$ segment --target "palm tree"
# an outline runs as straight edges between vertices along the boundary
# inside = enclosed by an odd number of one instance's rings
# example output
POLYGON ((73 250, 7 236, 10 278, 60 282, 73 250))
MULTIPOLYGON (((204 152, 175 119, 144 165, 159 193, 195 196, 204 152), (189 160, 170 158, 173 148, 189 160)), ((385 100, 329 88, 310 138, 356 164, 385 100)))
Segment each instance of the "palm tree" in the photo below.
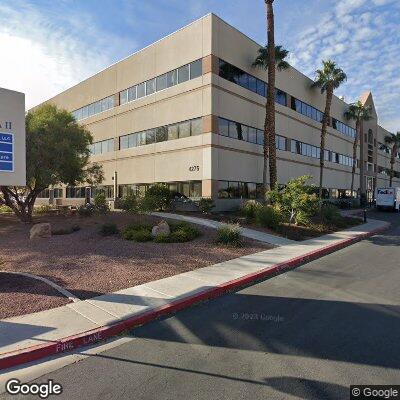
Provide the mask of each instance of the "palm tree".
MULTIPOLYGON (((353 161, 352 168, 351 189, 351 193, 353 196, 354 185, 354 181, 356 166, 357 151, 358 141, 361 137, 362 133, 362 125, 363 121, 367 121, 372 119, 372 106, 364 106, 360 100, 355 103, 350 104, 348 110, 343 114, 347 120, 354 120, 356 123, 356 133, 353 144, 353 161)), ((360 181, 365 178, 361 172, 364 169, 360 168, 360 181)))
POLYGON ((390 182, 389 186, 391 187, 393 182, 394 172, 394 167, 396 159, 396 157, 399 151, 400 147, 400 132, 395 133, 397 134, 391 134, 385 137, 385 143, 389 145, 391 145, 391 159, 390 164, 391 162, 390 177, 390 182))
MULTIPOLYGON (((269 119, 270 113, 268 108, 270 105, 267 99, 266 108, 266 114, 264 126, 264 165, 263 176, 264 194, 267 189, 267 171, 268 159, 269 161, 270 179, 271 187, 274 188, 276 184, 277 180, 276 154, 275 131, 275 117, 272 118, 273 124, 271 124, 269 119)), ((285 59, 290 52, 281 46, 275 46, 275 63, 276 67, 279 71, 290 68, 289 64, 285 59)), ((268 53, 269 55, 268 46, 267 44, 265 47, 261 47, 258 51, 258 55, 252 65, 254 67, 268 70, 269 60, 268 53)), ((268 100, 268 95, 271 91, 269 83, 269 76, 268 78, 268 89, 267 98, 268 100)), ((275 97, 274 95, 273 108, 273 115, 275 115, 275 97)), ((275 88, 273 88, 272 93, 275 93, 275 88)))
POLYGON ((334 61, 330 60, 326 61, 322 61, 323 68, 316 71, 316 79, 312 86, 313 87, 319 87, 322 93, 326 92, 326 102, 325 109, 322 121, 320 152, 320 170, 319 187, 320 209, 322 206, 322 198, 323 178, 325 155, 325 142, 327 130, 327 127, 330 121, 330 112, 334 90, 338 88, 342 83, 346 81, 347 77, 343 70, 338 67, 334 61))
POLYGON ((267 171, 269 163, 270 183, 270 187, 275 188, 277 181, 276 150, 275 127, 275 88, 276 72, 275 68, 281 70, 289 68, 289 64, 285 60, 289 52, 280 46, 275 46, 274 31, 274 19, 273 4, 274 0, 264 0, 267 7, 267 24, 268 42, 266 46, 259 49, 258 54, 252 66, 268 70, 268 78, 266 112, 264 127, 264 157, 263 180, 264 194, 267 190, 267 171))

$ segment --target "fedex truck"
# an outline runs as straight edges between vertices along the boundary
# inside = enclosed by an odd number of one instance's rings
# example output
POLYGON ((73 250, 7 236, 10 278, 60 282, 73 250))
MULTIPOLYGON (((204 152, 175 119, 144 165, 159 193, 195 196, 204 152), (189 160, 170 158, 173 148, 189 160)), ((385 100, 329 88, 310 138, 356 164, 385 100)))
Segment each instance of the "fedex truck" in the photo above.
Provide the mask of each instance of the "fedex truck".
POLYGON ((400 187, 391 187, 389 188, 376 188, 376 207, 379 209, 390 209, 400 211, 400 187))

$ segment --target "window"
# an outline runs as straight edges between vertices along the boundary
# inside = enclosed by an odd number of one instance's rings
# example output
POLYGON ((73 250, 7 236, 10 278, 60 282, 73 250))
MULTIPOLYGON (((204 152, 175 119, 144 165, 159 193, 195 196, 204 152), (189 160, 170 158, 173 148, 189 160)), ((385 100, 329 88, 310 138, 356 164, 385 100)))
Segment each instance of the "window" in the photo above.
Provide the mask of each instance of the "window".
POLYGON ((179 124, 179 138, 189 137, 190 135, 190 123, 191 122, 187 121, 179 124))
POLYGON ((229 122, 229 137, 234 138, 232 139, 237 139, 239 138, 239 134, 238 131, 241 130, 241 125, 240 123, 232 122, 233 121, 229 122))
POLYGON ((203 123, 202 118, 198 118, 191 121, 191 135, 193 136, 198 135, 203 133, 203 123))
POLYGON ((53 194, 54 198, 62 198, 63 196, 63 190, 60 188, 54 188, 53 190, 53 194))
POLYGON ((190 64, 190 79, 193 79, 198 77, 202 75, 202 59, 200 59, 195 61, 190 64))
POLYGON ((168 139, 168 127, 166 126, 161 126, 163 127, 158 127, 156 130, 156 141, 159 142, 167 141, 168 139))
POLYGON ((140 83, 142 84, 137 85, 137 98, 140 98, 145 96, 146 92, 145 83, 140 83))
POLYGON ((262 80, 257 79, 257 88, 256 93, 264 97, 266 97, 266 86, 265 82, 261 81, 262 80))
POLYGON ((225 120, 227 119, 219 118, 219 134, 223 136, 229 136, 229 121, 225 120))
POLYGON ((287 100, 286 93, 278 89, 276 89, 275 100, 277 103, 282 105, 285 106, 287 105, 287 100))
POLYGON ((278 150, 282 150, 285 151, 286 149, 286 139, 284 137, 277 135, 276 138, 276 147, 278 150))
POLYGON ((156 85, 157 91, 159 91, 167 88, 167 75, 165 74, 156 78, 156 85))
POLYGON ((155 142, 155 129, 150 129, 146 131, 146 144, 151 144, 155 142))
POLYGON ((183 66, 178 69, 178 83, 181 83, 186 81, 189 80, 189 64, 184 66, 183 66))
POLYGON ((237 198, 256 198, 260 197, 261 193, 260 189, 262 185, 261 184, 245 182, 220 181, 219 181, 218 184, 218 197, 222 199, 237 198))
POLYGON ((114 151, 114 139, 110 139, 106 140, 94 143, 88 147, 92 155, 96 155, 103 154, 109 152, 114 151))
POLYGON ((169 125, 168 128, 168 140, 172 140, 180 138, 179 137, 179 125, 177 124, 173 124, 175 125, 169 125))
POLYGON ((86 193, 85 187, 67 187, 66 190, 66 197, 69 198, 85 198, 85 191, 86 193))
POLYGON ((248 141, 251 143, 257 143, 257 129, 255 128, 249 127, 248 130, 248 141))
POLYGON ((122 105, 128 102, 128 91, 126 90, 124 90, 120 92, 120 104, 122 105))
POLYGON ((176 85, 178 82, 177 78, 178 76, 178 70, 175 70, 168 72, 166 77, 167 87, 170 87, 176 85))
POLYGON ((151 79, 147 81, 146 82, 146 95, 149 95, 154 93, 155 91, 155 79, 151 79))
POLYGON ((136 89, 137 89, 135 85, 134 87, 132 87, 127 90, 128 94, 128 100, 129 102, 135 100, 136 100, 136 89))
POLYGON ((260 130, 257 130, 257 144, 262 145, 264 144, 264 131, 260 130))

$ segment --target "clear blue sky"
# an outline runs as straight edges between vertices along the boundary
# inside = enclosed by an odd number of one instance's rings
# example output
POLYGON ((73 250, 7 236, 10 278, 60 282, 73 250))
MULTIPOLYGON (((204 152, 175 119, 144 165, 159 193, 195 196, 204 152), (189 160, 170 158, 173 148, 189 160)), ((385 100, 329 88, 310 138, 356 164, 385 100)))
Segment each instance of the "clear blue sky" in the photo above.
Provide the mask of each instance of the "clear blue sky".
MULTIPOLYGON (((32 106, 67 88, 122 58, 208 13, 213 12, 258 42, 264 43, 266 35, 264 0, 34 0, 0 0, 0 46, 3 61, 0 65, 0 86, 23 91, 27 96, 27 107, 32 106)), ((382 124, 390 130, 400 130, 400 79, 398 58, 400 53, 400 0, 275 0, 276 26, 276 42, 291 51, 290 62, 308 76, 313 77, 315 69, 319 67, 321 59, 332 58, 347 72, 349 80, 336 94, 345 96, 347 101, 353 101, 364 91, 372 89, 382 124)))

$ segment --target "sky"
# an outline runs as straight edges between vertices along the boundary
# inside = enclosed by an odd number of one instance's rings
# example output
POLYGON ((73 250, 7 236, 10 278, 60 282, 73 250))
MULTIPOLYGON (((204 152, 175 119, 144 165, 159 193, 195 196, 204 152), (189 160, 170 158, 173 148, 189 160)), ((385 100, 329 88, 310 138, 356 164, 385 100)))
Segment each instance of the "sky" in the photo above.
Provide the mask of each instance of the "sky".
MULTIPOLYGON (((27 109, 49 98, 153 42, 211 11, 259 43, 266 44, 266 16, 264 0, 0 0, 0 87, 25 92, 27 109)), ((353 102, 365 91, 372 90, 381 125, 392 131, 400 131, 400 70, 399 66, 400 44, 400 0, 274 0, 276 42, 290 51, 289 63, 312 79, 324 59, 331 58, 347 73, 348 81, 335 93, 339 96, 344 96, 347 102, 353 102)))

